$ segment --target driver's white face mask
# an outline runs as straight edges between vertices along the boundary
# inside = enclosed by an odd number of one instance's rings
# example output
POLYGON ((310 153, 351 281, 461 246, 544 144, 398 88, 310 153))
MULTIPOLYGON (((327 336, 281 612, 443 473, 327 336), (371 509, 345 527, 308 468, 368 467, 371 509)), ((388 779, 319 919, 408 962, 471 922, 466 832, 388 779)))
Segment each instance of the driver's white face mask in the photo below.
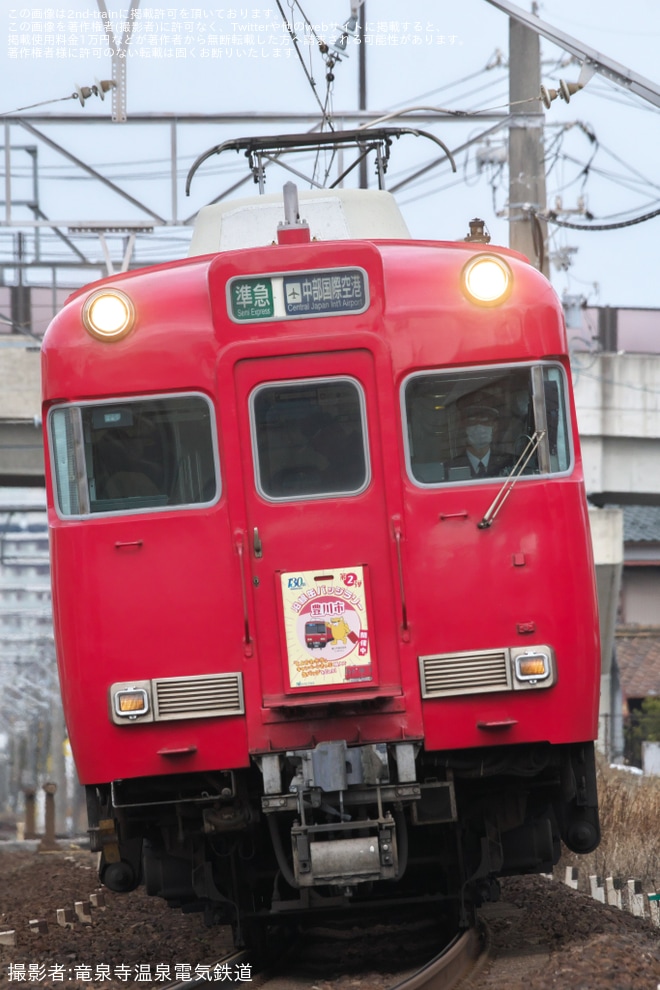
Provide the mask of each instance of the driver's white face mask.
POLYGON ((480 424, 471 425, 466 428, 466 435, 469 445, 478 448, 489 446, 492 440, 493 430, 492 426, 480 424))

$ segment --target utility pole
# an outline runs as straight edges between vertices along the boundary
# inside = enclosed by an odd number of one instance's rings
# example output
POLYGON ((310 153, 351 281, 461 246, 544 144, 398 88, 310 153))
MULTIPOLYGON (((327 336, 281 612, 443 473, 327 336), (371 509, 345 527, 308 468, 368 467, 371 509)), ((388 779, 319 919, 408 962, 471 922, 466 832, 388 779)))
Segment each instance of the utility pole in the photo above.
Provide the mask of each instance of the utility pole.
MULTIPOLYGON (((358 76, 359 80, 358 85, 359 110, 366 110, 367 103, 366 90, 366 45, 365 41, 366 37, 366 0, 362 0, 361 8, 359 8, 360 24, 358 35, 359 43, 358 76)), ((359 186, 362 190, 368 188, 367 163, 364 158, 359 167, 359 186)))
POLYGON ((546 209, 546 196, 543 131, 544 116, 540 96, 541 83, 539 34, 512 17, 509 23, 509 93, 511 120, 509 131, 509 200, 510 246, 523 254, 547 276, 549 272, 547 244, 547 224, 535 215, 546 209), (539 99, 527 103, 534 94, 539 94, 539 99))

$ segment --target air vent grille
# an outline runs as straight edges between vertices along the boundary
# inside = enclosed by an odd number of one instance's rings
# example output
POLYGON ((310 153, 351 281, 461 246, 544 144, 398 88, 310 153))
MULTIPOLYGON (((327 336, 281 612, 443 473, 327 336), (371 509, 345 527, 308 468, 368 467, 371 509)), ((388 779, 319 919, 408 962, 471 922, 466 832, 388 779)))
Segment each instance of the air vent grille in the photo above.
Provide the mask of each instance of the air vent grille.
POLYGON ((235 715, 244 713, 243 687, 241 672, 223 674, 159 679, 153 681, 155 705, 155 720, 170 720, 235 715))
POLYGON ((509 658, 509 652, 507 648, 499 650, 426 656, 420 658, 420 668, 423 698, 431 698, 509 690, 512 688, 509 658))

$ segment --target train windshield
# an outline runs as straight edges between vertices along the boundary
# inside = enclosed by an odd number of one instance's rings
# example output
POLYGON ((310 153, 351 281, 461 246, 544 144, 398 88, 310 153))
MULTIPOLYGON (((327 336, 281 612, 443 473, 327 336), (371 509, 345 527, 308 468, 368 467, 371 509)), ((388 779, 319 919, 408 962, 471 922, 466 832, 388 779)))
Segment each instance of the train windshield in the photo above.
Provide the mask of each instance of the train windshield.
POLYGON ((405 382, 403 392, 404 412, 407 429, 407 456, 409 473, 416 482, 429 485, 503 479, 509 475, 521 456, 534 445, 530 442, 536 437, 541 439, 524 467, 522 476, 564 472, 571 468, 571 451, 567 421, 564 372, 558 364, 521 368, 492 368, 462 372, 436 372, 413 375, 405 382))
POLYGON ((63 406, 51 410, 48 423, 59 509, 65 517, 98 513, 156 510, 210 502, 216 498, 218 488, 211 406, 207 399, 199 395, 176 396, 63 406))
POLYGON ((355 494, 365 488, 369 479, 368 457, 363 392, 355 381, 337 378, 274 383, 257 388, 251 397, 251 420, 257 489, 268 499, 295 499, 355 494))

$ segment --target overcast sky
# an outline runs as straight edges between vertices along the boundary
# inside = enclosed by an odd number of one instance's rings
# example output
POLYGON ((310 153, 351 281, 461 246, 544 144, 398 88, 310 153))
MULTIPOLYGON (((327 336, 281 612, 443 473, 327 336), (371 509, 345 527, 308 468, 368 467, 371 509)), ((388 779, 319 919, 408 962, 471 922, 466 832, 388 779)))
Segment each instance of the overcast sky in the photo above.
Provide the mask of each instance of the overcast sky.
MULTIPOLYGON (((306 17, 319 37, 332 44, 350 13, 350 0, 310 0, 281 6, 293 15, 307 72, 315 81, 314 91, 282 24, 277 2, 183 4, 178 0, 142 0, 128 52, 127 112, 280 112, 297 110, 320 114, 319 101, 336 116, 358 107, 358 49, 349 41, 347 58, 336 65, 329 100, 324 62, 304 24, 306 17)), ((507 109, 508 18, 484 0, 448 3, 443 0, 367 0, 367 106, 377 112, 419 104, 461 110, 507 109)), ((581 201, 599 223, 619 222, 653 211, 660 205, 660 111, 597 75, 568 105, 556 100, 546 115, 547 201, 575 211, 581 201)), ((112 74, 95 0, 67 0, 51 6, 2 0, 0 20, 0 113, 70 95, 76 85, 88 85, 112 74)), ((504 130, 486 142, 473 140, 492 123, 474 119, 426 126, 452 148, 473 141, 459 158, 456 177, 444 165, 397 195, 413 236, 444 239, 463 238, 470 217, 484 217, 495 242, 508 244, 506 171, 500 163, 505 143, 504 130)), ((557 291, 581 295, 592 305, 660 307, 660 286, 654 270, 660 227, 660 218, 603 234, 553 229, 550 248, 554 259, 551 276, 557 291)), ((642 75, 658 82, 657 53, 660 46, 660 4, 655 0, 602 0, 597 4, 567 0, 543 0, 537 10, 541 18, 642 75)), ((169 143, 155 146, 152 133, 109 122, 101 128, 42 129, 103 172, 130 183, 131 193, 168 213, 171 198, 166 173, 169 143)), ((40 147, 40 204, 50 218, 139 218, 140 212, 102 193, 56 153, 40 147)), ((185 173, 196 155, 218 142, 252 133, 256 127, 248 118, 227 128, 197 128, 180 136, 180 215, 187 215, 239 176, 240 161, 234 159, 219 172, 216 158, 201 170, 188 208, 183 196, 185 173)), ((436 155, 433 145, 409 138, 395 146, 387 182, 392 185, 436 155)), ((563 53, 542 40, 543 82, 549 87, 578 79, 578 65, 558 65, 563 53)), ((29 111, 110 115, 110 104, 93 98, 83 107, 71 99, 29 111)), ((13 153, 14 198, 30 198, 31 180, 25 155, 13 153)), ((130 0, 106 0, 117 34, 130 0)), ((185 240, 169 240, 167 254, 186 254, 185 240)), ((5 257, 11 242, 0 227, 0 249, 5 257)), ((573 213, 565 218, 586 225, 586 217, 573 213)), ((62 248, 45 238, 44 244, 62 256, 62 248)), ((27 134, 11 144, 35 142, 27 134)), ((29 214, 16 205, 13 217, 29 214)))

